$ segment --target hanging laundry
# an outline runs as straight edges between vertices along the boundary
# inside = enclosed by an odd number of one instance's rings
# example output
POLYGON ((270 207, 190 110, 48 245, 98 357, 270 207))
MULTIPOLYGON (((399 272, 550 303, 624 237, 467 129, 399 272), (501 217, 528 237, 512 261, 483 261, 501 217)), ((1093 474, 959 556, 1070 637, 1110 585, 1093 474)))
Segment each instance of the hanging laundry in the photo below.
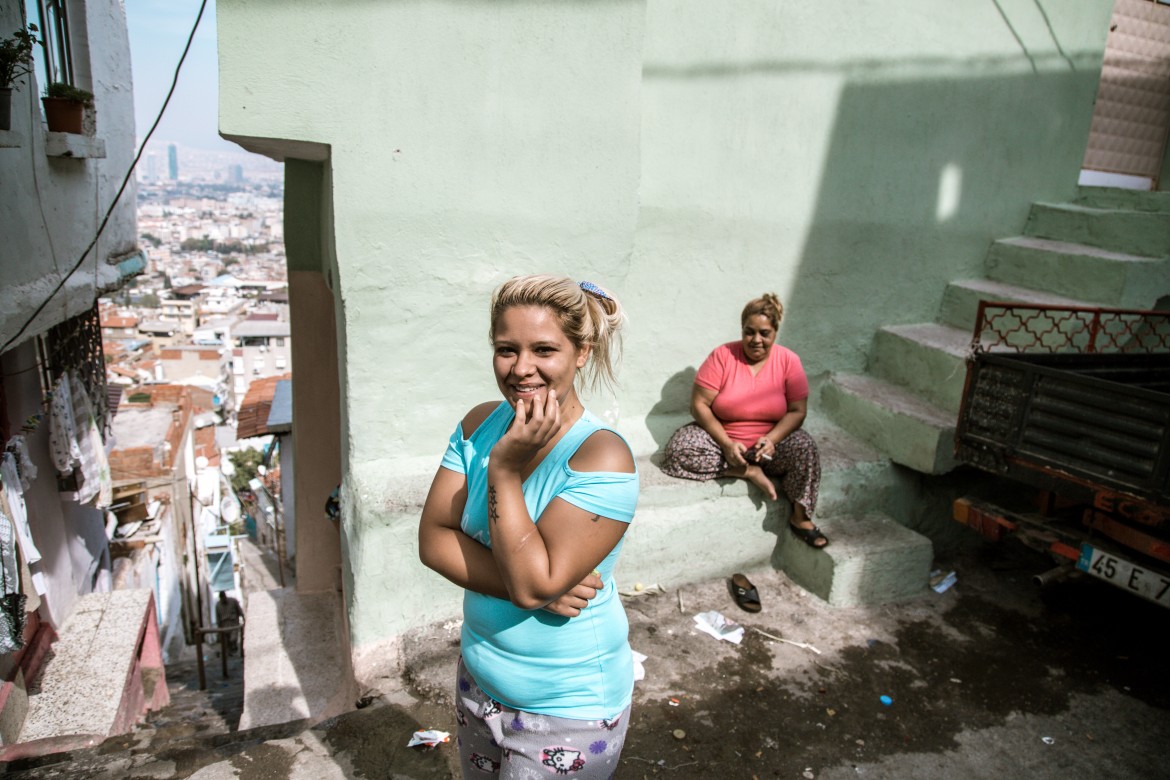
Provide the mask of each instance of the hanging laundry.
POLYGON ((5 513, 0 509, 0 654, 7 654, 22 648, 25 619, 25 597, 20 588, 16 550, 16 535, 13 524, 5 513))
POLYGON ((79 503, 86 504, 95 499, 95 507, 106 507, 112 503, 112 481, 104 443, 97 425, 97 421, 83 383, 75 374, 71 374, 70 382, 77 443, 80 451, 79 466, 81 471, 77 499, 79 503))
POLYGON ((63 477, 72 473, 75 464, 82 456, 77 440, 77 432, 74 414, 72 389, 68 374, 62 374, 50 396, 50 432, 49 441, 51 457, 59 476, 63 477))
MULTIPOLYGON (((17 471, 17 461, 11 452, 5 452, 0 459, 0 482, 3 486, 0 490, 0 508, 10 520, 13 526, 23 561, 30 566, 34 566, 41 560, 41 554, 33 541, 22 484, 17 471)), ((32 583, 37 594, 44 594, 47 587, 42 573, 35 570, 32 574, 32 583)))
POLYGON ((11 437, 5 446, 5 450, 12 453, 16 460, 17 471, 19 472, 21 485, 25 492, 29 489, 32 481, 36 479, 38 472, 37 468, 31 458, 25 436, 18 434, 11 437))

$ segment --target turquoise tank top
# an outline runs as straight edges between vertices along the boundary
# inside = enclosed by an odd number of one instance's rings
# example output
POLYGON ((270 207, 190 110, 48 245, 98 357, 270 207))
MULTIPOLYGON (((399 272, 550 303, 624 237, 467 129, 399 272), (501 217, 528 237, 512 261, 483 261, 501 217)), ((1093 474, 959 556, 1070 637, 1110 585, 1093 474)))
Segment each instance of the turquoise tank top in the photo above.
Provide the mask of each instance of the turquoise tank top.
MULTIPOLYGON (((605 586, 577 618, 560 617, 543 610, 524 610, 503 599, 465 590, 462 650, 465 665, 481 689, 498 702, 523 711, 581 720, 613 718, 630 704, 633 685, 633 662, 628 640, 628 623, 612 575, 624 537, 597 567, 605 586)), ((639 489, 638 473, 578 472, 569 467, 569 461, 582 443, 597 430, 612 430, 586 410, 522 485, 527 510, 536 521, 555 497, 595 514, 627 523, 633 520, 639 489)), ((440 465, 467 477, 467 500, 461 520, 462 531, 485 546, 491 547, 486 498, 487 467, 492 446, 503 436, 515 415, 512 406, 502 402, 467 440, 458 426, 440 465)))

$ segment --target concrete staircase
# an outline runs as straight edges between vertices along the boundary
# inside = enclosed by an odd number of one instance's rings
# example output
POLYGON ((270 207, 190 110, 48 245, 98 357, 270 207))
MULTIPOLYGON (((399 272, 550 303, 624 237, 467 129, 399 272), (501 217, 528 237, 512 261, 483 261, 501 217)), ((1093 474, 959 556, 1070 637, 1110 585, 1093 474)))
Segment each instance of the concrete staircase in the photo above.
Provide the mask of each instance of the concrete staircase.
POLYGON ((966 371, 965 357, 981 299, 1022 303, 1149 308, 1170 292, 1170 192, 1140 192, 1102 188, 1082 188, 1074 202, 1062 204, 1034 203, 1022 236, 1001 239, 992 244, 986 259, 986 278, 951 282, 944 291, 936 323, 884 326, 875 336, 866 374, 835 374, 822 390, 819 407, 838 425, 868 443, 895 462, 925 474, 943 474, 954 467, 953 438, 966 371))
MULTIPOLYGON (((925 592, 933 553, 930 540, 891 518, 902 513, 905 497, 916 488, 876 450, 821 417, 812 417, 805 425, 817 441, 822 463, 822 479, 816 521, 832 541, 824 550, 814 550, 786 531, 789 510, 785 502, 767 504, 761 491, 742 480, 727 479, 701 483, 667 477, 651 462, 639 461, 642 488, 636 520, 630 527, 616 573, 619 588, 656 584, 671 587, 770 565, 782 570, 795 582, 835 606, 854 606, 900 600, 925 592)), ((690 419, 679 417, 679 426, 690 419)))

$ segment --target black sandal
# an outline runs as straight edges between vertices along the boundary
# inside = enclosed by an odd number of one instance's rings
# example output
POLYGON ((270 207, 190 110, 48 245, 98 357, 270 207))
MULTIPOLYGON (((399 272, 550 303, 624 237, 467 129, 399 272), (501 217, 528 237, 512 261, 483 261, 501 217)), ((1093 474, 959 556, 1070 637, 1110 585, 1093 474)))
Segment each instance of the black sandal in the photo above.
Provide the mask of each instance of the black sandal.
POLYGON ((751 613, 758 613, 762 607, 757 589, 744 574, 735 573, 729 581, 730 590, 737 605, 742 609, 751 613))
POLYGON ((816 525, 810 528, 801 528, 789 523, 789 528, 795 536, 814 549, 822 549, 828 546, 829 540, 816 525), (823 543, 818 543, 823 539, 823 543))

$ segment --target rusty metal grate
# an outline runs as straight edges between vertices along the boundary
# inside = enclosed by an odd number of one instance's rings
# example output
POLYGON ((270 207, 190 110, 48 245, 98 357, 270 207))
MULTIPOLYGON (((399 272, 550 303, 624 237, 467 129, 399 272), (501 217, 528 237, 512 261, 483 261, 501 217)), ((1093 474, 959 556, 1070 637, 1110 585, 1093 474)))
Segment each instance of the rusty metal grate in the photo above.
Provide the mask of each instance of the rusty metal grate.
POLYGON ((971 355, 989 352, 1059 354, 1066 353, 1157 354, 1170 352, 1170 311, 1154 311, 1123 309, 1020 304, 984 301, 980 303, 971 345, 971 355))

